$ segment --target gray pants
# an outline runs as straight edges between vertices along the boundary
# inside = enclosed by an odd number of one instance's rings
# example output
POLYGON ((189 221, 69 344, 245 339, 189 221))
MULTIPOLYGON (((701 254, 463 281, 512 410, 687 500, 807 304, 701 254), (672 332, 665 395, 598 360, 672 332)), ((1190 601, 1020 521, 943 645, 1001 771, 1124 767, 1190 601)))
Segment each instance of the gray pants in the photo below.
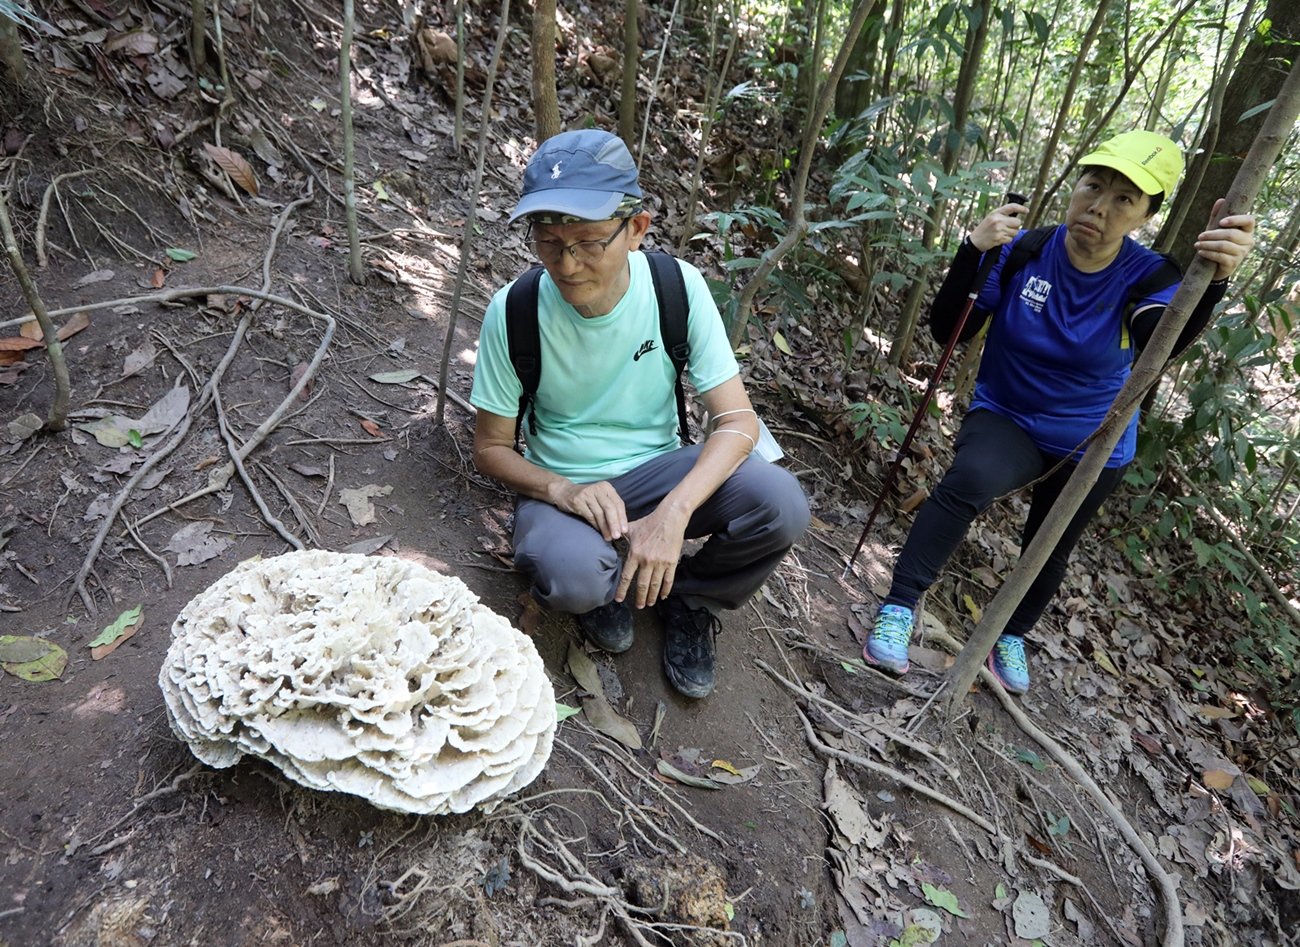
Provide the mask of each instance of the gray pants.
MULTIPOLYGON (((697 552, 681 560, 671 591, 692 608, 737 608, 756 592, 809 524, 810 516, 805 496, 795 477, 785 470, 751 456, 690 517, 685 538, 710 537, 697 552)), ((621 575, 622 560, 612 544, 585 521, 542 501, 521 497, 517 501, 513 539, 515 565, 533 581, 533 596, 547 609, 578 614, 611 602, 621 575)), ((702 447, 695 445, 661 455, 610 481, 624 504, 629 522, 648 515, 689 472, 702 447)))

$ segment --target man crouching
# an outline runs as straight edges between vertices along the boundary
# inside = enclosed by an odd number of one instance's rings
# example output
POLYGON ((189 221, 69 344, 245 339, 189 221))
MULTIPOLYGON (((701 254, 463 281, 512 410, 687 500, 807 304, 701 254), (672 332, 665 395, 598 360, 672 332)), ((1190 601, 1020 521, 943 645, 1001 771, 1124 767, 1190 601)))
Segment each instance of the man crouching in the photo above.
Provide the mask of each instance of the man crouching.
POLYGON ((483 321, 471 400, 478 410, 474 444, 476 468, 518 493, 513 537, 515 565, 533 580, 533 596, 548 609, 573 613, 585 638, 604 651, 623 652, 633 644, 632 608, 656 607, 664 629, 663 667, 673 687, 688 697, 701 698, 714 689, 718 611, 738 607, 756 592, 809 524, 808 504, 794 476, 751 455, 760 431, 716 306, 698 269, 678 260, 687 300, 685 373, 715 424, 701 445, 680 445, 676 374, 661 332, 659 296, 648 258, 639 248, 650 224, 634 162, 620 138, 596 129, 559 134, 543 143, 526 167, 522 197, 509 220, 527 220, 530 246, 544 268, 535 288, 540 375, 530 396, 512 359, 506 312, 510 285, 495 294, 483 321), (682 558, 684 540, 709 537, 695 554, 682 558), (521 421, 528 447, 522 456, 514 449, 521 421), (628 546, 622 561, 613 543, 622 538, 628 546))

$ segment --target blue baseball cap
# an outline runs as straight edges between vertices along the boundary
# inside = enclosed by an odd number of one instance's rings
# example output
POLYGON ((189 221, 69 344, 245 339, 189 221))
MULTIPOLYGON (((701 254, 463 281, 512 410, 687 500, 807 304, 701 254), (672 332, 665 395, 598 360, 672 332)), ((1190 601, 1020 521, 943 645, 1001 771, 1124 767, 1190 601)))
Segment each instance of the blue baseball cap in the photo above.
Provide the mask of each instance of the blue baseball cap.
POLYGON ((608 132, 593 128, 562 133, 545 140, 531 158, 525 171, 522 195, 509 219, 510 224, 522 216, 539 213, 558 214, 584 220, 609 220, 627 196, 642 198, 635 162, 621 138, 608 132))

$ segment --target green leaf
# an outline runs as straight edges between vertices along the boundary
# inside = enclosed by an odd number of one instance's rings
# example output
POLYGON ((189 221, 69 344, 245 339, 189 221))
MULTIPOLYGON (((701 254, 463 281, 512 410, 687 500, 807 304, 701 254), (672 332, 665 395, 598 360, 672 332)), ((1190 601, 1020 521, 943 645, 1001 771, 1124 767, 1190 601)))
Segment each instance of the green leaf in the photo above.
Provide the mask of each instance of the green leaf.
POLYGON ((114 622, 104 628, 97 637, 87 645, 92 648, 110 644, 115 641, 125 633, 126 629, 138 623, 142 615, 142 604, 121 613, 114 622))
POLYGON ((195 259, 197 255, 195 252, 180 248, 170 247, 165 250, 166 255, 173 261, 178 262, 187 262, 195 259))
POLYGON ((1046 764, 1036 752, 1026 749, 1017 749, 1015 758, 1019 761, 1028 764, 1037 772, 1044 772, 1047 768, 1046 764))
POLYGON ((843 670, 852 675, 855 675, 859 673, 858 669, 849 661, 841 661, 840 663, 843 670))
POLYGON ((735 920, 735 912, 734 905, 728 901, 723 904, 724 912, 729 923, 735 920))
POLYGON ((130 429, 127 433, 127 441, 130 446, 137 448, 141 448, 143 445, 143 438, 140 432, 136 429, 130 429))
POLYGON ((945 889, 936 887, 926 882, 922 882, 922 890, 927 902, 946 911, 952 915, 968 919, 968 914, 961 909, 957 897, 951 892, 945 889))
POLYGON ((837 930, 831 933, 829 943, 829 947, 848 947, 848 943, 847 934, 841 930, 837 930))
POLYGON ((791 349, 783 334, 779 331, 773 332, 773 342, 777 349, 789 356, 793 354, 791 349))
POLYGON ((67 666, 67 652, 56 644, 41 638, 26 636, 0 635, 0 666, 5 671, 29 682, 42 683, 59 678, 67 666))
POLYGON ((380 373, 370 375, 369 380, 383 384, 406 384, 418 378, 422 373, 416 369, 406 369, 380 373))
POLYGON ((389 201, 390 197, 382 181, 376 180, 372 186, 377 198, 382 201, 389 201))
POLYGON ((1007 897, 1007 889, 1003 883, 999 882, 995 887, 995 898, 1000 899, 1007 897))
POLYGON ((558 702, 556 702, 556 710, 557 722, 561 722, 581 712, 582 709, 558 702))
POLYGON ((1071 826, 1069 815, 1061 817, 1048 827, 1048 834, 1057 837, 1064 837, 1069 831, 1071 826))

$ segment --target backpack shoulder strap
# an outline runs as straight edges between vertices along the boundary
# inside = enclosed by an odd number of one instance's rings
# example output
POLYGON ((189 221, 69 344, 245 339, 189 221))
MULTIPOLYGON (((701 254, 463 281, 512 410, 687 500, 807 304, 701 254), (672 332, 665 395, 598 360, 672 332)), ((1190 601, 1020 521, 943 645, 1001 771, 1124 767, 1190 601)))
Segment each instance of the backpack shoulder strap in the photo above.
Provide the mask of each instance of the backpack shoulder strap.
POLYGON ((505 310, 509 358, 522 387, 515 429, 515 445, 517 450, 525 417, 528 417, 530 433, 536 434, 536 425, 533 413, 533 401, 541 379, 541 349, 538 310, 539 281, 544 268, 536 265, 520 276, 511 287, 507 294, 505 310))
POLYGON ((1047 242, 1058 228, 1054 225, 1028 230, 1012 247, 1000 273, 1000 284, 1004 293, 1013 275, 1018 272, 1031 260, 1038 256, 1047 242))
POLYGON ((689 359, 690 351, 687 328, 689 305, 685 284, 678 261, 670 254, 660 251, 645 251, 659 308, 660 331, 666 353, 674 369, 675 387, 679 426, 679 438, 683 444, 690 444, 690 438, 684 391, 681 378, 689 359))
POLYGON ((1161 253, 1162 263, 1149 274, 1131 286, 1127 293, 1122 311, 1121 334, 1121 349, 1127 349, 1131 347, 1130 327, 1133 314, 1141 300, 1181 281, 1183 274, 1179 265, 1171 256, 1161 253))

